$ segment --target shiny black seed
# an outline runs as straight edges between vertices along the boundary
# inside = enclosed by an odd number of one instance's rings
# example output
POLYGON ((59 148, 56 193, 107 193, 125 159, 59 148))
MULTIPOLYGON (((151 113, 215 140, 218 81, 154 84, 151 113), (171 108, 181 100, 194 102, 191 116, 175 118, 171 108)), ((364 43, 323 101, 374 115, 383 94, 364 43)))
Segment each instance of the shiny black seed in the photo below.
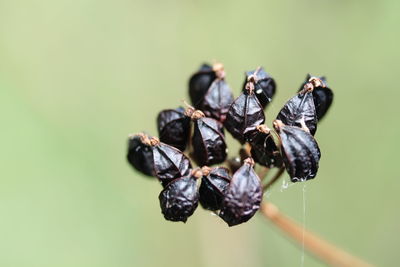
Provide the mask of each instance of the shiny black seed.
POLYGON ((269 74, 265 72, 264 68, 261 67, 255 70, 246 72, 246 78, 243 85, 243 91, 247 90, 245 88, 248 80, 251 75, 255 75, 255 94, 257 97, 262 107, 264 108, 271 102, 274 95, 276 91, 276 85, 275 81, 269 74))
POLYGON ((193 173, 176 179, 169 183, 162 191, 159 196, 161 210, 166 220, 175 221, 179 221, 186 222, 188 217, 193 214, 198 205, 199 195, 196 181, 197 177, 193 173))
POLYGON ((281 120, 285 125, 292 126, 302 127, 303 121, 313 136, 316 132, 318 119, 317 118, 314 102, 312 94, 310 90, 300 92, 289 100, 286 103, 280 111, 277 117, 277 120, 281 120))
POLYGON ((169 145, 162 143, 157 140, 153 138, 152 140, 151 138, 153 155, 154 165, 155 174, 164 186, 165 186, 174 179, 188 175, 190 171, 191 167, 190 161, 182 152, 175 148, 169 145))
POLYGON ((282 158, 279 150, 269 129, 264 125, 259 125, 256 130, 247 135, 247 141, 251 146, 251 156, 253 157, 254 161, 260 164, 269 168, 277 167, 281 167, 283 162, 282 163, 282 158))
POLYGON ((229 168, 232 174, 233 173, 235 172, 241 167, 242 163, 241 158, 237 156, 238 157, 233 157, 227 160, 227 163, 229 168))
POLYGON ((221 211, 219 215, 229 226, 237 225, 248 221, 257 211, 259 209, 262 198, 262 191, 260 179, 255 172, 253 167, 255 162, 250 158, 245 160, 244 164, 233 176, 226 194, 224 198, 221 211))
POLYGON ((291 178, 291 182, 305 181, 314 178, 318 172, 319 162, 321 155, 320 150, 316 141, 312 135, 303 129, 293 126, 284 125, 281 121, 278 120, 274 122, 274 126, 280 136, 282 144, 282 156, 287 171, 291 178))
POLYGON ((157 124, 159 136, 160 141, 164 143, 168 144, 182 151, 184 151, 188 142, 189 137, 190 133, 190 118, 185 115, 185 110, 182 108, 178 108, 176 109, 169 109, 161 111, 158 115, 157 120, 157 124))
MULTIPOLYGON (((325 115, 329 109, 333 101, 333 91, 327 86, 326 79, 325 77, 316 77, 319 78, 325 85, 325 87, 322 86, 318 86, 314 88, 313 93, 314 103, 317 115, 318 120, 321 120, 325 115)), ((308 74, 305 81, 302 85, 299 90, 300 92, 304 87, 304 86, 309 80, 312 76, 308 74)))
POLYGON ((133 135, 129 136, 128 145, 127 159, 133 168, 144 174, 148 176, 154 176, 154 170, 153 153, 150 144, 145 140, 149 140, 149 136, 143 133, 139 133, 141 134, 133 135))
POLYGON ((203 176, 201 184, 199 189, 200 197, 200 203, 203 208, 214 211, 221 209, 222 202, 225 194, 229 185, 231 178, 228 169, 221 167, 217 167, 211 169, 207 167, 203 167, 203 176))
POLYGON ((258 125, 263 124, 265 119, 263 109, 254 93, 254 82, 249 82, 246 91, 241 94, 232 104, 228 112, 224 125, 234 138, 238 140, 242 143, 244 143, 246 138, 245 135, 249 132, 254 131, 258 125))
POLYGON ((212 83, 200 104, 200 109, 204 112, 207 117, 213 118, 221 122, 225 122, 227 111, 228 113, 229 108, 233 101, 233 95, 231 89, 228 85, 222 77, 222 79, 218 78, 212 83))
POLYGON ((191 101, 192 105, 196 108, 200 108, 200 105, 203 100, 204 97, 212 83, 216 78, 216 74, 211 66, 207 64, 203 64, 200 68, 196 73, 192 75, 189 81, 189 94, 191 101))
POLYGON ((194 159, 199 166, 207 166, 224 162, 226 158, 227 154, 227 146, 226 146, 222 123, 212 118, 201 117, 199 118, 194 118, 194 131, 192 139, 193 151, 192 155, 194 159))

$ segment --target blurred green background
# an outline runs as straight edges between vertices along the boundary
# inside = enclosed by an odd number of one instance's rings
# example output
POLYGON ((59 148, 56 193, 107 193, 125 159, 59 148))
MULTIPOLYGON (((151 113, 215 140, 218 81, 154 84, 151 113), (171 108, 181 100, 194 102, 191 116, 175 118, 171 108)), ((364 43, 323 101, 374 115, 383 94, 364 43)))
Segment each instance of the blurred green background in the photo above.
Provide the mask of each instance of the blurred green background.
MULTIPOLYGON (((296 184, 282 191, 279 183, 269 193, 268 198, 294 219, 303 222, 303 187, 306 192, 306 227, 345 249, 379 266, 398 266, 400 179, 397 167, 400 131, 398 101, 400 94, 396 78, 399 74, 400 1, 287 1, 132 1, 124 0, 106 1, 92 0, 70 1, 0 0, 0 116, 1 121, 0 236, 0 266, 59 267, 192 266, 301 266, 302 250, 260 216, 241 226, 229 228, 218 218, 199 208, 186 224, 165 222, 160 212, 158 200, 160 185, 135 173, 125 161, 126 140, 128 133, 145 130, 156 135, 155 118, 160 109, 179 106, 186 96, 187 78, 202 62, 217 59, 225 64, 228 82, 237 96, 244 76, 243 72, 262 64, 278 82, 278 92, 266 115, 269 125, 283 103, 294 94, 307 73, 327 76, 329 84, 335 91, 334 105, 319 127, 317 136, 322 152, 319 175, 306 185, 296 184)), ((306 254, 303 266, 324 266, 320 262, 306 254)))

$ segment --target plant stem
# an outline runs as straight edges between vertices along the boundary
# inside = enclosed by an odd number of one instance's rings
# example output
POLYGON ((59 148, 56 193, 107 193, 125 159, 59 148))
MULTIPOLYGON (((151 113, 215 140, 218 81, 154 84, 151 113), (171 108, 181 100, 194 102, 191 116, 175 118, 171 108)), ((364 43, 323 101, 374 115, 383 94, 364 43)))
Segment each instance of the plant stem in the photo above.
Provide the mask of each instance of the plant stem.
POLYGON ((264 192, 281 177, 284 172, 284 167, 281 167, 271 180, 266 184, 263 186, 263 190, 264 192))
POLYGON ((262 214, 290 237, 300 244, 304 244, 304 247, 310 252, 327 264, 331 266, 350 267, 371 267, 372 265, 338 248, 305 229, 294 221, 283 214, 279 210, 275 205, 269 202, 262 202, 260 210, 262 214))

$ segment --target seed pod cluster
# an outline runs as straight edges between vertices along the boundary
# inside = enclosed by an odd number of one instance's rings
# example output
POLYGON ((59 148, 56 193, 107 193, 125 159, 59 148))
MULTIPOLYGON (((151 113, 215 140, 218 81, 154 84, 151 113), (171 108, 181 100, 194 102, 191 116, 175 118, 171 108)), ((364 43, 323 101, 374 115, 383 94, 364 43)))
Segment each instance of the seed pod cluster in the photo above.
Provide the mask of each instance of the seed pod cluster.
MULTIPOLYGON (((264 111, 276 93, 276 81, 261 67, 245 73, 246 79, 239 96, 235 99, 230 88, 225 81, 225 71, 222 64, 217 63, 212 66, 205 64, 189 78, 189 94, 193 107, 161 110, 157 118, 157 126, 159 139, 143 133, 129 136, 127 159, 134 169, 147 176, 157 178, 163 187, 159 197, 161 212, 166 220, 186 222, 196 209, 199 202, 203 208, 216 214, 231 227, 249 221, 259 209, 263 194, 263 178, 258 176, 255 169, 264 170, 279 168, 276 174, 281 174, 285 169, 293 182, 305 181, 315 178, 317 174, 321 152, 314 137, 318 122, 324 117, 332 103, 333 97, 332 90, 326 86, 325 78, 312 77, 308 75, 297 94, 287 101, 278 114, 271 130, 265 123, 266 119, 264 111), (225 128, 242 146, 238 153, 226 161, 228 148, 225 138, 225 128), (192 162, 198 166, 193 168, 192 162)), ((264 184, 266 188, 274 178, 269 182, 264 184)))

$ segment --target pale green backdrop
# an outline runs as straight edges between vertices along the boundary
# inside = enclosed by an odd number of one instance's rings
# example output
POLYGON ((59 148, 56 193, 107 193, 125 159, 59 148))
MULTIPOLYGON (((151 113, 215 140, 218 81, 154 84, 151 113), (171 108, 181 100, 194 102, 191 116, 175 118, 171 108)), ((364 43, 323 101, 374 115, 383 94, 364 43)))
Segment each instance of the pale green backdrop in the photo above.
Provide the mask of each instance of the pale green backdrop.
MULTIPOLYGON (((178 267, 301 266, 302 251, 260 216, 241 226, 229 228, 218 218, 199 208, 187 224, 166 222, 161 215, 157 200, 160 185, 135 173, 125 161, 126 134, 145 130, 156 135, 155 117, 160 109, 179 106, 186 95, 187 78, 202 62, 216 59, 225 63, 228 81, 237 96, 246 70, 262 65, 277 79, 278 92, 267 114, 267 123, 271 122, 282 105, 297 89, 307 72, 326 76, 335 93, 334 105, 320 126, 316 137, 323 153, 317 178, 305 186, 307 227, 347 250, 379 266, 398 266, 400 238, 399 223, 400 180, 398 157, 400 130, 399 121, 400 1, 293 1, 216 1, 52 0, 0 0, 0 247, 0 267, 81 267, 169 266, 178 267)), ((282 191, 279 183, 268 197, 295 220, 303 221, 303 184, 297 184, 282 191)), ((304 266, 324 266, 306 254, 304 266)))

